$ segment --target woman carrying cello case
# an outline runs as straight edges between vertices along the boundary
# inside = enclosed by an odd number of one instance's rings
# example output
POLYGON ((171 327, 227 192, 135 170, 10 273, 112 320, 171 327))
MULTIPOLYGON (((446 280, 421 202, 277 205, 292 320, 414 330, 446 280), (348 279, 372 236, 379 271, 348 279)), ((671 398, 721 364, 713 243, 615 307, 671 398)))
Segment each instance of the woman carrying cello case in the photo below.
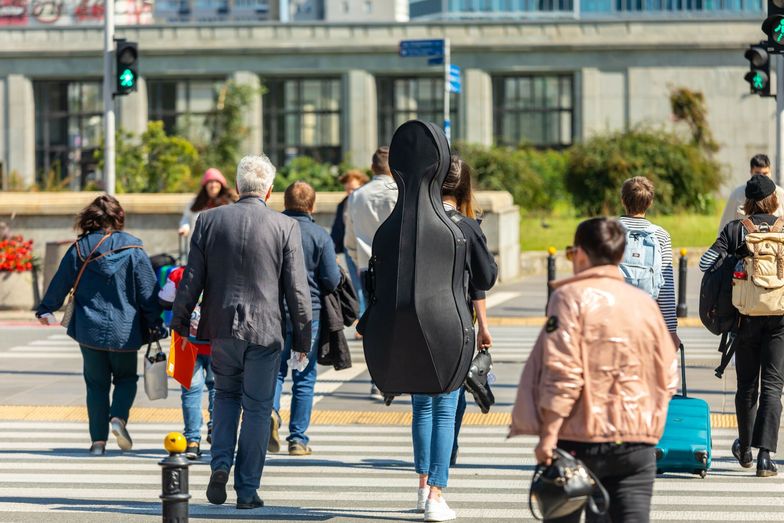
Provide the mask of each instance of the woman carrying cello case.
POLYGON ((399 190, 397 204, 388 219, 381 225, 374 238, 367 282, 370 303, 361 323, 366 361, 373 380, 386 395, 411 393, 414 414, 412 427, 416 470, 420 478, 417 508, 425 513, 425 521, 448 521, 456 517, 440 493, 446 487, 453 440, 458 394, 468 372, 475 349, 475 339, 469 289, 489 290, 496 280, 497 268, 477 222, 445 208, 455 195, 448 192, 458 185, 461 170, 459 162, 452 162, 448 143, 441 129, 431 123, 411 120, 397 129, 390 146, 390 167, 399 190))

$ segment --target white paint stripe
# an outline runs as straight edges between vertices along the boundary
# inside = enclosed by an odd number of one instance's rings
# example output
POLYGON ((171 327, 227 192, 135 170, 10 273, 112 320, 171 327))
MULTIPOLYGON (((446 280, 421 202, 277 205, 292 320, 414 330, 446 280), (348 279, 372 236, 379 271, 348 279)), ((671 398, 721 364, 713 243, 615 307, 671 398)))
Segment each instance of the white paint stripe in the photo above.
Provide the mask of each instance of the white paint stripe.
MULTIPOLYGON (((339 388, 357 377, 367 371, 366 365, 354 362, 351 368, 338 371, 331 369, 318 376, 314 389, 314 393, 313 404, 314 406, 322 400, 325 395, 333 393, 339 388)), ((281 397, 280 409, 289 409, 292 397, 290 393, 286 392, 281 397)))
POLYGON ((737 522, 746 521, 752 522, 775 521, 782 521, 784 517, 781 513, 773 512, 753 512, 745 511, 731 512, 725 511, 720 507, 711 511, 653 511, 651 514, 651 521, 686 521, 693 522, 706 521, 709 517, 726 521, 737 522))
POLYGON ((73 340, 69 338, 66 340, 58 340, 52 339, 31 341, 29 344, 31 346, 66 346, 79 347, 78 343, 73 340))
POLYGON ((489 294, 486 299, 486 306, 488 310, 501 304, 516 298, 523 294, 520 292, 508 292, 500 291, 493 293, 489 294))
POLYGON ((15 352, 32 353, 73 353, 81 355, 80 349, 78 345, 64 346, 60 347, 56 346, 50 346, 19 346, 8 349, 8 352, 15 353, 15 352))

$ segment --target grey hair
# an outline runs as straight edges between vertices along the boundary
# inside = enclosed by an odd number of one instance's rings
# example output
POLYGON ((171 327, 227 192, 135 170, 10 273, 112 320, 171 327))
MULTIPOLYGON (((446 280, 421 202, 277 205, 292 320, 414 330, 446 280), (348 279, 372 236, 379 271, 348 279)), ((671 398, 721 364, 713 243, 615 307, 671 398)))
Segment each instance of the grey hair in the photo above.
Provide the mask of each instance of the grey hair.
POLYGON ((266 195, 270 188, 273 184, 276 173, 276 168, 265 154, 259 155, 249 155, 242 158, 239 163, 237 169, 237 189, 240 194, 253 194, 266 195))

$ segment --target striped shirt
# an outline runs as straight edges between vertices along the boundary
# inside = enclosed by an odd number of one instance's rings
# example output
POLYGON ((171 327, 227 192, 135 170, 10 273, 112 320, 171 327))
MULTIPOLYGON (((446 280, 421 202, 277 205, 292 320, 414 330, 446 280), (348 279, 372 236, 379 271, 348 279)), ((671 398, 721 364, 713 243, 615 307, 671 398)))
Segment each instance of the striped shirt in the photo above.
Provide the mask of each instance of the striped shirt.
POLYGON ((642 230, 652 226, 655 228, 655 236, 659 243, 662 251, 662 271, 664 280, 664 284, 659 293, 657 302, 668 329, 671 333, 675 333, 677 328, 676 303, 673 264, 673 254, 671 240, 669 233, 659 226, 652 224, 648 219, 623 216, 618 219, 626 229, 631 231, 642 230))

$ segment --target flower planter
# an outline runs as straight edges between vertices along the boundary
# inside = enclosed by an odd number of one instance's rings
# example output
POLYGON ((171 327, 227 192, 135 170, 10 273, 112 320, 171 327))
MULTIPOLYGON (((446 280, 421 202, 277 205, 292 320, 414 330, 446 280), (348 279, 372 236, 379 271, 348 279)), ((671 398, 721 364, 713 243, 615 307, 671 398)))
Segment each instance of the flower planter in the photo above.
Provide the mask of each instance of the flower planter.
POLYGON ((0 310, 31 310, 34 304, 33 277, 32 271, 25 271, 23 272, 0 272, 0 310))

